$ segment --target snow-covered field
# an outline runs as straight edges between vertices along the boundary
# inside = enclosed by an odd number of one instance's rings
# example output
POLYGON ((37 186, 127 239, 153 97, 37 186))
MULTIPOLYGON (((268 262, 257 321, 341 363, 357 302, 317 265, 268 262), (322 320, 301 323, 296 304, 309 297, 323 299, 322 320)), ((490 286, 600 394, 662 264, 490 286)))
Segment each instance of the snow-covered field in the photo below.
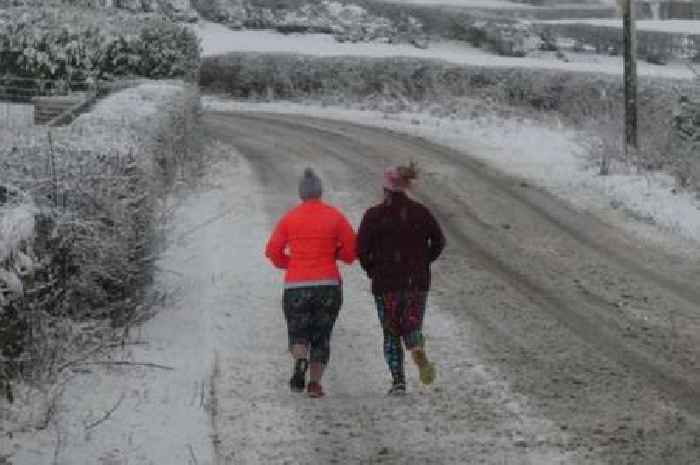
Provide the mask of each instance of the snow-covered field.
POLYGON ((526 3, 522 3, 505 0, 379 0, 393 3, 402 4, 458 7, 473 8, 506 9, 535 10, 545 8, 550 8, 569 9, 573 8, 577 9, 600 8, 602 5, 590 4, 580 4, 567 1, 566 0, 551 6, 538 6, 526 3))
MULTIPOLYGON (((700 34, 700 21, 696 20, 639 20, 635 22, 637 30, 666 32, 686 34, 700 34)), ((562 19, 564 20, 537 21, 546 24, 585 24, 604 27, 613 27, 622 28, 622 19, 562 19)))
POLYGON ((441 6, 451 6, 471 8, 495 8, 518 9, 531 9, 535 8, 531 5, 503 0, 384 0, 392 3, 403 4, 441 6))
POLYGON ((379 112, 281 102, 267 103, 251 103, 205 97, 205 107, 214 110, 257 111, 299 114, 337 119, 384 128, 417 136, 464 151, 491 164, 508 173, 528 180, 569 201, 579 208, 592 212, 609 221, 625 228, 642 239, 658 243, 675 251, 687 254, 689 250, 697 250, 697 244, 700 239, 700 200, 691 193, 676 192, 673 178, 662 173, 650 173, 646 175, 622 175, 598 176, 597 169, 587 157, 580 141, 583 134, 569 129, 526 120, 505 119, 486 115, 470 120, 459 120, 412 113, 387 114, 379 112))
MULTIPOLYGON (((555 59, 553 54, 547 54, 540 58, 532 57, 518 58, 498 56, 456 41, 448 41, 431 43, 428 49, 421 49, 407 44, 359 43, 339 43, 331 35, 315 34, 294 34, 284 35, 273 31, 257 30, 249 30, 235 31, 219 24, 203 22, 192 27, 201 38, 204 57, 235 52, 281 53, 323 56, 356 56, 381 58, 392 57, 403 57, 441 60, 456 64, 497 67, 539 68, 581 72, 591 72, 611 74, 622 74, 623 67, 622 58, 587 54, 566 54, 570 61, 566 62, 555 59)), ((686 67, 681 65, 657 66, 640 62, 637 67, 641 75, 683 79, 691 79, 695 77, 694 73, 686 67)))
POLYGON ((34 106, 30 104, 24 104, 0 102, 0 129, 13 129, 30 127, 33 125, 34 111, 34 106))

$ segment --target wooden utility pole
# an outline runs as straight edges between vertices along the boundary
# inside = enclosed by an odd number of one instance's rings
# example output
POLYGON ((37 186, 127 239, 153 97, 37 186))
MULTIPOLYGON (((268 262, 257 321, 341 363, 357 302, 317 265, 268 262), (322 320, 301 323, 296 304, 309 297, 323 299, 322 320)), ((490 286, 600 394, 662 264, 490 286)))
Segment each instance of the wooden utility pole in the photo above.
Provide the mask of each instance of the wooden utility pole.
POLYGON ((636 45, 635 16, 634 0, 621 0, 622 4, 624 49, 624 81, 625 85, 624 89, 625 107, 625 147, 626 152, 629 147, 638 148, 637 75, 636 45))

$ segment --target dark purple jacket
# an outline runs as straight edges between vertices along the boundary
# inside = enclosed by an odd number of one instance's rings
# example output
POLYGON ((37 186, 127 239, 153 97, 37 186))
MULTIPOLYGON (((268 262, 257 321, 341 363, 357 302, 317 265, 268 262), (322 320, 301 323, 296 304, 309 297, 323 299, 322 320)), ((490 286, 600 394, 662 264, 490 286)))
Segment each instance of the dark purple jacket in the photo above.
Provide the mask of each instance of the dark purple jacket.
POLYGON ((365 213, 360 226, 357 239, 357 252, 362 267, 372 281, 372 293, 378 295, 391 291, 408 290, 428 291, 430 287, 430 264, 438 258, 445 246, 445 238, 438 223, 428 209, 421 204, 411 199, 405 193, 394 192, 388 193, 384 202, 371 208, 365 213))

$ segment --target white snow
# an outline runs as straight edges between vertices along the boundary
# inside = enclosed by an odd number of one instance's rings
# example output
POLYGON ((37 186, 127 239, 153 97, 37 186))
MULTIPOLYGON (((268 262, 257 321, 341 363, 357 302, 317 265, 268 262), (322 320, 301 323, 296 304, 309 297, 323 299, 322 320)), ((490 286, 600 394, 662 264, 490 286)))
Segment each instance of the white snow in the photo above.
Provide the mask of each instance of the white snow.
POLYGON ((457 149, 488 162, 507 173, 526 179, 545 188, 582 209, 590 211, 644 239, 686 254, 698 249, 700 238, 700 200, 688 192, 674 193, 675 181, 665 174, 599 176, 579 142, 581 134, 568 128, 520 119, 516 120, 484 115, 468 120, 457 120, 416 113, 387 114, 380 112, 282 102, 266 103, 252 103, 204 97, 205 108, 227 111, 260 111, 307 115, 336 119, 385 128, 422 137, 457 149), (641 217, 654 221, 639 221, 641 217))
MULTIPOLYGON (((404 443, 406 454, 442 453, 446 463, 464 463, 454 452, 470 447, 480 454, 491 454, 489 463, 573 463, 575 459, 545 444, 566 443, 566 436, 529 406, 528 399, 513 394, 502 374, 479 358, 466 323, 431 304, 425 329, 442 381, 429 392, 418 387, 412 372, 410 402, 388 402, 384 394, 387 378, 381 351, 381 336, 364 276, 357 267, 344 267, 345 301, 333 341, 334 354, 325 382, 329 396, 319 404, 288 392, 289 365, 284 322, 280 308, 281 276, 263 257, 264 242, 280 212, 267 210, 265 196, 277 195, 279 211, 294 203, 294 192, 287 197, 258 182, 246 160, 231 147, 221 145, 200 190, 185 196, 174 211, 167 250, 159 263, 155 288, 169 295, 156 317, 131 331, 125 347, 100 360, 158 364, 149 366, 76 363, 62 395, 57 397, 55 421, 43 432, 14 431, 14 435, 0 434, 0 454, 10 453, 13 465, 98 463, 103 465, 300 463, 298 459, 316 455, 308 436, 325 417, 350 423, 346 444, 347 463, 368 463, 380 442, 366 435, 376 431, 386 432, 385 444, 404 443), (472 407, 494 414, 493 428, 441 436, 448 414, 464 415, 472 407), (513 444, 521 438, 537 447, 519 448, 513 444), (367 417, 373 422, 364 433, 367 417), (438 443, 426 442, 440 436, 438 443)), ((287 103, 255 104, 206 97, 207 109, 278 112, 333 118, 405 132, 451 146, 481 158, 507 172, 532 180, 581 207, 616 219, 623 207, 654 218, 669 236, 655 226, 626 222, 635 232, 671 241, 670 235, 700 240, 700 204, 687 194, 672 195, 673 182, 665 175, 600 177, 587 167, 574 131, 526 120, 507 120, 486 115, 470 120, 454 120, 410 113, 391 114, 287 103), (613 200, 622 208, 611 209, 613 200)), ((366 205, 359 205, 351 193, 329 188, 326 197, 357 223, 366 205)), ((20 390, 20 403, 32 399, 20 390)))
MULTIPOLYGON (((126 338, 126 346, 96 360, 92 357, 75 363, 63 371, 58 384, 50 387, 51 392, 42 392, 45 387, 19 382, 14 387, 17 402, 9 405, 0 401, 0 464, 6 453, 12 453, 11 463, 18 465, 97 463, 105 465, 127 464, 211 463, 207 401, 210 351, 205 343, 209 331, 206 322, 190 311, 204 294, 196 292, 179 299, 126 338), (44 423, 48 415, 53 420, 38 431, 32 429, 44 423), (136 365, 111 365, 115 361, 125 361, 136 365), (143 366, 138 363, 150 363, 164 366, 143 366)), ((148 154, 156 137, 162 136, 178 104, 178 96, 186 91, 184 86, 175 82, 145 82, 140 85, 112 95, 99 103, 92 113, 83 115, 70 127, 54 129, 55 134, 66 137, 73 144, 94 150, 101 147, 105 151, 116 150, 126 154, 132 146, 135 154, 148 154)), ((33 211, 27 207, 6 211, 0 209, 0 258, 12 252, 26 265, 26 258, 15 252, 20 241, 33 233, 33 211)), ((189 269, 190 253, 198 257, 200 252, 186 247, 182 241, 177 244, 182 250, 179 255, 165 257, 157 266, 170 271, 160 273, 158 291, 170 290, 166 279, 170 273, 207 273, 201 267, 189 269)), ((188 227, 187 221, 196 222, 202 217, 189 218, 183 215, 180 219, 182 227, 188 227)), ((188 211, 192 215, 206 214, 207 210, 197 206, 188 211)), ((35 137, 40 128, 34 128, 28 136, 35 137)))
MULTIPOLYGON (((542 58, 534 57, 521 58, 498 56, 456 41, 432 42, 428 49, 420 49, 408 44, 358 43, 339 43, 331 35, 317 34, 294 34, 284 35, 273 31, 259 30, 247 30, 235 31, 219 24, 203 22, 198 25, 191 26, 202 39, 203 56, 211 56, 234 52, 281 53, 320 56, 349 56, 383 58, 400 57, 440 60, 455 64, 494 67, 539 68, 581 72, 594 72, 610 74, 622 74, 623 67, 622 58, 618 57, 582 55, 568 54, 570 62, 553 59, 548 55, 542 58)), ((685 79, 691 79, 695 77, 694 73, 686 67, 679 65, 657 66, 646 63, 638 63, 638 71, 640 75, 685 79)))
POLYGON ((12 254, 17 251, 22 242, 30 240, 34 236, 35 219, 36 210, 31 204, 26 203, 16 206, 0 206, 0 263, 4 262, 12 254))
MULTIPOLYGON (((700 34, 700 20, 637 20, 635 23, 637 29, 644 31, 653 31, 668 32, 684 34, 700 34)), ((546 24, 586 24, 594 26, 622 28, 622 21, 619 17, 614 19, 568 19, 544 21, 537 21, 546 24)))
POLYGON ((157 279, 160 292, 173 292, 172 304, 160 309, 160 313, 141 327, 132 329, 125 348, 113 351, 98 362, 127 361, 136 365, 94 365, 91 358, 74 364, 70 378, 66 380, 61 393, 55 397, 55 415, 47 431, 15 432, 14 439, 1 435, 0 450, 14 453, 10 461, 15 465, 67 465, 92 463, 110 465, 141 464, 193 464, 209 465, 214 463, 209 436, 208 393, 209 377, 213 360, 211 346, 208 342, 211 329, 209 325, 207 301, 215 287, 205 285, 213 279, 207 264, 219 253, 210 242, 191 239, 185 234, 210 217, 217 207, 206 198, 196 197, 178 211, 177 222, 174 226, 172 247, 158 265, 161 270, 157 279), (164 366, 139 366, 138 363, 150 363, 164 366))
POLYGON ((183 91, 183 83, 176 81, 156 81, 142 80, 136 82, 134 86, 110 95, 109 97, 99 101, 91 111, 78 117, 73 125, 79 127, 94 121, 123 124, 127 118, 131 120, 138 119, 147 119, 158 112, 159 106, 173 98, 173 95, 183 91), (138 107, 138 112, 133 111, 138 107))
POLYGON ((535 7, 531 5, 503 0, 385 0, 390 3, 439 6, 448 6, 472 8, 485 8, 494 9, 498 8, 505 9, 535 9, 535 7))
POLYGON ((575 9, 580 10, 601 8, 601 5, 591 4, 582 4, 565 1, 551 5, 546 5, 542 6, 504 0, 378 0, 391 3, 417 5, 444 6, 470 8, 499 9, 533 10, 550 9, 575 9))
POLYGON ((34 110, 34 106, 31 104, 0 102, 0 129, 10 129, 27 128, 33 126, 34 110))
MULTIPOLYGON (((204 294, 193 313, 209 315, 215 365, 212 384, 218 413, 214 418, 215 440, 224 462, 245 465, 275 463, 369 463, 380 445, 403 444, 401 452, 409 456, 428 455, 445 459, 441 463, 462 463, 453 459, 469 442, 479 442, 508 460, 525 455, 532 463, 553 464, 566 459, 568 454, 540 446, 520 451, 513 441, 521 438, 533 445, 543 437, 566 438, 549 422, 535 415, 525 399, 514 395, 501 375, 476 357, 468 327, 432 305, 425 328, 442 377, 438 388, 429 393, 416 387, 415 373, 410 372, 411 389, 416 391, 411 402, 392 402, 385 397, 388 377, 381 350, 381 334, 367 282, 359 267, 342 267, 344 282, 344 302, 332 342, 332 357, 323 383, 329 396, 320 403, 289 392, 287 384, 290 368, 285 325, 281 309, 282 275, 263 256, 265 241, 282 211, 296 203, 296 192, 281 193, 258 183, 251 167, 232 147, 223 147, 228 159, 214 167, 209 184, 220 190, 204 194, 189 208, 218 213, 219 222, 195 233, 191 239, 210 252, 192 256, 191 267, 208 271, 188 286, 193 293, 204 294), (488 393, 477 401, 509 421, 498 424, 498 433, 487 429, 460 436, 439 438, 439 448, 429 447, 436 433, 473 406, 460 402, 475 391, 488 393), (333 428, 336 442, 342 437, 343 447, 329 443, 331 451, 312 449, 314 436, 333 428), (272 210, 266 208, 263 194, 277 199, 272 210), (417 410, 423 423, 414 424, 417 410), (379 430, 383 437, 367 437, 379 430)), ((353 224, 357 224, 366 206, 358 204, 355 194, 328 186, 323 197, 346 213, 353 224)))
MULTIPOLYGON (((171 297, 153 320, 131 331, 126 349, 114 351, 111 359, 153 363, 172 368, 75 364, 73 376, 57 402, 55 422, 45 432, 17 432, 11 437, 0 435, 0 450, 10 452, 13 465, 67 465, 87 463, 114 465, 186 464, 191 465, 313 463, 368 463, 384 451, 415 457, 440 457, 440 463, 462 463, 467 452, 490 463, 572 463, 576 458, 549 444, 568 444, 568 435, 536 414, 526 398, 513 394, 503 374, 478 358, 468 324, 431 304, 425 330, 441 376, 439 384, 428 391, 417 386, 415 370, 410 370, 411 398, 394 401, 385 397, 388 378, 381 351, 381 333, 366 280, 358 267, 343 267, 345 302, 333 336, 333 356, 324 383, 329 396, 320 402, 290 393, 287 384, 290 369, 285 326, 280 305, 282 274, 263 258, 264 243, 280 212, 295 203, 295 192, 281 193, 259 183, 247 161, 231 147, 220 146, 220 161, 213 164, 201 190, 188 195, 175 210, 168 248, 158 266, 157 289, 168 292, 171 297), (311 448, 329 427, 337 431, 328 451, 311 448), (279 199, 274 213, 266 208, 265 195, 279 199), (476 426, 469 423, 470 414, 491 419, 476 426)), ((367 205, 359 205, 353 193, 327 188, 326 199, 343 210, 355 225, 367 205)))

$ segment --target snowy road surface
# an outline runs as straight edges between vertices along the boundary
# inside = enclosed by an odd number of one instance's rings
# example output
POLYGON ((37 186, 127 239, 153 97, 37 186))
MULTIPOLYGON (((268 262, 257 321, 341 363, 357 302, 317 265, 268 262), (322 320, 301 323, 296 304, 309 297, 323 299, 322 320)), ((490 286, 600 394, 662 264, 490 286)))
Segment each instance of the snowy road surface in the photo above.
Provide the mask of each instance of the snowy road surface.
POLYGON ((235 297, 248 293, 239 311, 251 318, 233 319, 223 330, 238 353, 225 360, 220 356, 215 384, 218 463, 436 463, 538 464, 579 463, 692 464, 700 454, 698 414, 700 410, 697 315, 698 290, 691 280, 698 276, 698 264, 670 261, 663 253, 633 241, 595 219, 575 211, 537 189, 498 173, 461 153, 387 131, 299 116, 210 113, 204 119, 211 139, 236 147, 242 165, 253 172, 265 206, 247 203, 271 222, 295 201, 296 177, 308 163, 316 167, 326 182, 327 199, 344 209, 356 224, 365 206, 377 201, 381 168, 392 162, 415 159, 425 170, 415 194, 433 207, 448 233, 449 244, 444 257, 437 266, 427 325, 428 341, 439 367, 440 381, 431 390, 418 387, 413 372, 410 397, 400 401, 383 396, 389 381, 381 360, 379 334, 366 282, 356 268, 345 271, 346 302, 338 324, 327 382, 328 398, 319 403, 285 392, 289 367, 284 354, 284 330, 279 312, 280 282, 259 255, 267 229, 245 226, 249 243, 240 253, 252 262, 235 297), (236 327, 249 336, 235 343, 236 327))
POLYGON ((0 437, 0 457, 8 454, 11 465, 95 463, 101 465, 412 464, 575 464, 696 465, 700 452, 699 291, 700 263, 673 259, 572 208, 528 183, 502 174, 468 156, 470 147, 454 150, 391 131, 299 115, 209 112, 202 121, 214 160, 200 187, 186 196, 175 211, 167 250, 160 262, 157 285, 170 296, 163 310, 128 339, 137 344, 115 352, 115 359, 156 365, 94 366, 76 372, 56 407, 55 426, 29 440, 21 434, 0 437), (356 226, 365 208, 379 199, 381 174, 385 165, 414 159, 423 170, 414 194, 433 208, 448 236, 448 248, 436 266, 426 325, 428 348, 438 367, 438 382, 429 388, 418 386, 416 372, 409 370, 409 396, 398 399, 385 397, 390 380, 381 355, 381 336, 367 282, 357 266, 343 268, 345 301, 336 327, 325 385, 328 396, 320 401, 288 392, 290 370, 281 302, 282 275, 263 258, 263 248, 272 225, 296 200, 297 177, 308 164, 315 167, 325 182, 325 198, 342 209, 356 226))

